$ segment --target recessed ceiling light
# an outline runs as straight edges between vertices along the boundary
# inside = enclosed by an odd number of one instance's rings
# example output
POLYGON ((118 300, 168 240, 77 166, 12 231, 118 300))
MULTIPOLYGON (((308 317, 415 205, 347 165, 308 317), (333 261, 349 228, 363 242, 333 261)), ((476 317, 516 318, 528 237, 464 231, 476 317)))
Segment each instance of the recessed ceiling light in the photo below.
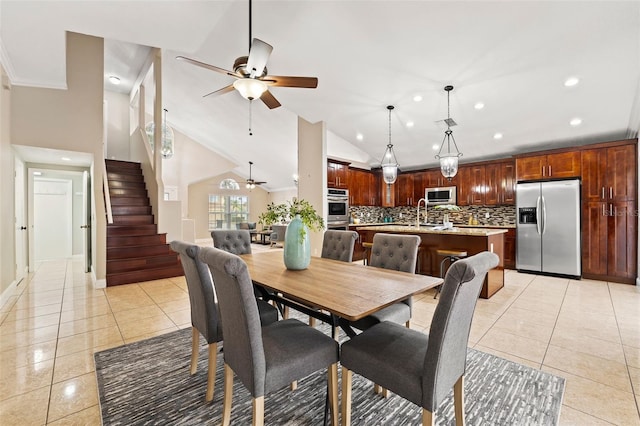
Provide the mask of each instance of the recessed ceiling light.
POLYGON ((364 137, 363 134, 359 133, 356 136, 357 140, 362 141, 364 137))
POLYGON ((565 79, 564 85, 567 87, 572 87, 578 84, 579 83, 579 79, 576 77, 569 77, 566 81, 565 79))
POLYGON ((119 77, 115 76, 109 76, 109 80, 112 84, 117 85, 119 85, 121 81, 119 77))
POLYGON ((421 95, 415 95, 413 98, 413 99, 415 102, 419 102, 423 99, 421 95))
POLYGON ((406 123, 406 127, 410 128, 414 126, 414 122, 413 121, 409 121, 406 123))
POLYGON ((479 110, 483 109, 485 105, 481 102, 477 102, 474 106, 475 109, 479 110))
POLYGON ((570 125, 573 126, 578 126, 582 123, 582 119, 577 117, 572 119, 571 118, 570 125))
POLYGON ((67 157, 61 157, 61 160, 66 161, 71 161, 71 158, 67 157))
POLYGON ((435 151, 437 151, 440 147, 441 146, 437 144, 433 144, 435 145, 432 145, 432 149, 435 151))
POLYGON ((33 174, 35 176, 41 176, 42 174, 42 172, 38 171, 34 171, 33 174))
POLYGON ((495 133, 493 137, 495 139, 501 139, 503 138, 503 134, 501 133, 495 133))

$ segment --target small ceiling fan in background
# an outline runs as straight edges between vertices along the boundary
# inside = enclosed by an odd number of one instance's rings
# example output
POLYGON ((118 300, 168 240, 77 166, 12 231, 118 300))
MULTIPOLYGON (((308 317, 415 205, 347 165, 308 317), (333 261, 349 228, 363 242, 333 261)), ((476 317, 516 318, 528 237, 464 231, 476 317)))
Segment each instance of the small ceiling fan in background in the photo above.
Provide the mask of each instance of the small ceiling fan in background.
POLYGON ((266 65, 273 47, 267 43, 251 36, 251 19, 252 1, 249 0, 249 55, 239 57, 235 60, 232 71, 182 56, 177 56, 176 59, 185 61, 194 65, 234 77, 235 81, 229 85, 209 93, 204 96, 225 94, 235 89, 246 99, 251 101, 258 98, 270 109, 281 107, 280 103, 269 90, 270 87, 316 88, 319 80, 315 77, 280 76, 268 75, 266 65))
POLYGON ((249 160, 250 173, 249 177, 246 181, 246 188, 250 189, 254 189, 256 186, 267 183, 268 182, 262 181, 257 181, 252 178, 252 168, 253 162, 249 160))

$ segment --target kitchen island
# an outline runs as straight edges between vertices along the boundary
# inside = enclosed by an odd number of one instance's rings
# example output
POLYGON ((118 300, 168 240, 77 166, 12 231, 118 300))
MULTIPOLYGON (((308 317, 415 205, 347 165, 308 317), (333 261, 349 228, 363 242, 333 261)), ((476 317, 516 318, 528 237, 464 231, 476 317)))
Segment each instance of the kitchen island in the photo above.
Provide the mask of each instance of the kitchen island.
POLYGON ((498 266, 489 272, 481 291, 480 297, 488 299, 504 286, 504 235, 509 230, 483 227, 454 227, 450 229, 438 229, 441 227, 427 226, 389 225, 379 225, 375 226, 360 226, 356 228, 362 242, 372 242, 376 233, 410 234, 420 236, 421 242, 418 257, 417 272, 424 275, 439 276, 439 269, 442 258, 436 255, 436 249, 459 249, 467 251, 469 256, 485 251, 495 252, 500 258, 498 266))

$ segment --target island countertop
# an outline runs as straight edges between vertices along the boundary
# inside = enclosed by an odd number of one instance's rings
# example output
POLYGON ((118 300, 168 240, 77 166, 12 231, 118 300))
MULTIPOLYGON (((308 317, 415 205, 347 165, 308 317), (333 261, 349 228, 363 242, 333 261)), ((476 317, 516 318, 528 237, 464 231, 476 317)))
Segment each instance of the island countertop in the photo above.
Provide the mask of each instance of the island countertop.
POLYGON ((432 226, 420 226, 420 227, 404 225, 386 225, 368 226, 359 226, 355 229, 359 231, 372 231, 394 233, 421 234, 459 235, 464 236, 478 236, 485 237, 500 234, 507 233, 509 229, 478 227, 479 228, 469 227, 455 227, 448 229, 437 229, 432 226))

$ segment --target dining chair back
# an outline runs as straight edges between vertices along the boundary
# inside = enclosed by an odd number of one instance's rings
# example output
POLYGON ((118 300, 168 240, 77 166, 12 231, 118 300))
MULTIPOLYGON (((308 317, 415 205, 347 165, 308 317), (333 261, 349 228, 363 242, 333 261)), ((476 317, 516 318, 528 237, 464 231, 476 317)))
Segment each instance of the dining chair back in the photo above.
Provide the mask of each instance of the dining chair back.
POLYGON ((214 290, 209 269, 206 265, 199 260, 198 255, 200 247, 177 240, 170 243, 171 249, 179 254, 181 262, 185 275, 190 303, 192 330, 192 351, 190 373, 195 374, 197 367, 199 348, 199 335, 202 334, 207 342, 209 350, 209 360, 208 379, 206 395, 206 400, 209 401, 213 399, 216 366, 217 344, 223 338, 217 303, 215 301, 214 290))
POLYGON ((498 266, 499 258, 495 253, 483 252, 456 262, 447 271, 438 305, 435 310, 428 335, 390 322, 384 322, 370 328, 342 345, 341 349, 342 379, 342 407, 343 425, 349 425, 351 413, 351 386, 352 372, 359 374, 423 408, 423 425, 434 425, 433 413, 453 387, 456 424, 464 424, 464 395, 463 390, 469 332, 478 296, 488 271, 498 266))
POLYGON ((212 230, 211 233, 214 247, 237 255, 244 254, 252 253, 251 244, 251 236, 249 230, 241 229, 236 230, 212 230))
MULTIPOLYGON (((421 240, 419 236, 413 235, 405 235, 381 233, 374 234, 369 266, 411 273, 415 273, 418 251, 421 240)), ((350 323, 350 326, 361 330, 365 330, 374 325, 384 321, 391 321, 397 323, 404 324, 409 328, 412 311, 412 297, 406 299, 387 307, 361 319, 350 323)))
POLYGON ((276 246, 279 244, 284 245, 286 231, 287 229, 287 225, 272 225, 272 232, 270 236, 270 247, 276 246))
POLYGON ((351 262, 353 258, 353 254, 355 243, 358 237, 358 233, 354 231, 336 230, 328 230, 324 232, 321 257, 346 262, 351 262))
POLYGON ((224 332, 226 337, 224 344, 225 376, 225 394, 223 410, 223 425, 228 425, 230 421, 234 372, 253 397, 253 425, 262 425, 264 414, 264 397, 266 393, 280 388, 321 369, 328 368, 329 399, 332 410, 332 424, 337 424, 337 377, 338 343, 318 330, 310 327, 295 319, 289 319, 277 322, 265 327, 261 327, 255 298, 253 294, 252 281, 245 263, 240 257, 214 248, 206 247, 200 251, 200 259, 207 264, 216 283, 216 289, 220 302, 220 310, 224 332))

